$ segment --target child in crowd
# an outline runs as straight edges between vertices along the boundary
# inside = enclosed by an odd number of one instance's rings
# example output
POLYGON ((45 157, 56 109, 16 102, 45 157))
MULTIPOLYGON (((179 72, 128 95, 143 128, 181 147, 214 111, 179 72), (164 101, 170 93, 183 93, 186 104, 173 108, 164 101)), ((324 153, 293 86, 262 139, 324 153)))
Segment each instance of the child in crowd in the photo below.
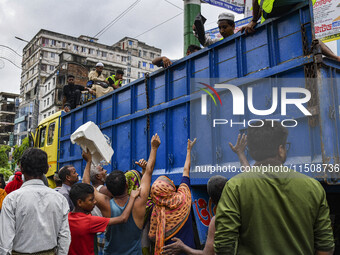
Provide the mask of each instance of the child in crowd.
POLYGON ((69 213, 68 217, 71 234, 71 244, 69 250, 69 255, 94 255, 94 244, 93 242, 95 234, 99 232, 104 232, 107 227, 108 226, 116 224, 125 223, 128 219, 132 210, 135 198, 140 194, 140 189, 131 191, 130 199, 126 208, 120 216, 112 218, 107 218, 95 216, 92 216, 91 213, 96 203, 94 196, 94 189, 91 185, 84 183, 78 183, 73 185, 70 191, 70 197, 75 207, 74 211, 69 213))

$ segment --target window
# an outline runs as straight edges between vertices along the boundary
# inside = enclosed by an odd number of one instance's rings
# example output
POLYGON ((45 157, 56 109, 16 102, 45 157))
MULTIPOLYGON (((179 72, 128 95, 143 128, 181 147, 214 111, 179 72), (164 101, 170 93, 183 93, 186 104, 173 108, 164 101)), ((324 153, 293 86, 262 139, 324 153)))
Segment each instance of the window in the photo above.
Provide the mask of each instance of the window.
POLYGON ((129 66, 127 69, 127 72, 131 72, 131 68, 129 66))
POLYGON ((66 43, 64 42, 62 42, 62 48, 65 48, 66 47, 66 43))
POLYGON ((46 100, 44 100, 44 108, 46 105, 46 100))
POLYGON ((154 65, 150 63, 150 69, 153 69, 154 67, 154 65))
MULTIPOLYGON (((54 96, 55 98, 54 93, 53 91, 51 94, 51 104, 55 103, 54 102, 54 96)), ((53 115, 53 110, 52 113, 53 115)))
POLYGON ((141 68, 141 61, 139 61, 138 64, 138 68, 141 68))
POLYGON ((45 38, 42 38, 42 44, 44 45, 48 45, 49 43, 49 39, 45 38))
POLYGON ((48 84, 48 90, 50 90, 50 81, 48 84))
POLYGON ((47 106, 49 106, 49 98, 47 98, 47 106))
POLYGON ((51 45, 54 46, 56 45, 56 40, 51 40, 51 45))
POLYGON ((46 128, 46 126, 44 127, 40 130, 39 143, 39 147, 43 147, 45 142, 46 128))
POLYGON ((50 54, 51 58, 55 58, 55 53, 51 52, 50 54))
POLYGON ((48 52, 44 51, 43 52, 43 58, 48 58, 48 52))
POLYGON ((44 86, 45 90, 45 94, 47 91, 47 85, 44 86))
POLYGON ((143 63, 143 67, 146 67, 146 64, 148 63, 144 62, 143 63))
POLYGON ((129 46, 132 46, 133 44, 133 43, 130 39, 128 42, 129 46))
POLYGON ((52 110, 51 114, 54 114, 54 110, 52 110))
POLYGON ((52 113, 48 112, 48 116, 50 116, 50 114, 52 113))
POLYGON ((94 54, 94 49, 89 49, 88 53, 90 54, 94 54))
POLYGON ((85 53, 86 53, 87 50, 86 47, 82 47, 82 52, 85 53))
POLYGON ((74 45, 74 51, 78 51, 78 46, 76 45, 74 45))
POLYGON ((46 118, 46 114, 45 115, 44 113, 43 118, 46 118))
POLYGON ((143 57, 146 57, 147 55, 147 51, 143 51, 143 57))
POLYGON ((56 78, 54 76, 53 81, 53 85, 57 84, 56 83, 56 78))
POLYGON ((121 60, 122 62, 126 62, 127 61, 127 57, 123 56, 121 56, 121 60))
POLYGON ((55 126, 55 122, 54 122, 50 124, 49 127, 48 132, 47 145, 51 145, 53 143, 54 137, 55 126))
POLYGON ((54 70, 54 66, 52 65, 50 65, 49 68, 50 71, 53 71, 54 70))
POLYGON ((107 57, 107 52, 102 52, 102 57, 107 57))
POLYGON ((139 50, 138 56, 141 57, 141 50, 139 50))
POLYGON ((97 50, 97 56, 100 56, 101 55, 101 51, 97 50))
POLYGON ((41 70, 44 71, 48 70, 47 69, 47 65, 46 64, 42 64, 41 66, 41 70))
POLYGON ((151 52, 150 53, 150 58, 152 58, 152 60, 155 56, 155 54, 151 52))
POLYGON ((140 72, 138 72, 138 78, 140 78, 140 72))

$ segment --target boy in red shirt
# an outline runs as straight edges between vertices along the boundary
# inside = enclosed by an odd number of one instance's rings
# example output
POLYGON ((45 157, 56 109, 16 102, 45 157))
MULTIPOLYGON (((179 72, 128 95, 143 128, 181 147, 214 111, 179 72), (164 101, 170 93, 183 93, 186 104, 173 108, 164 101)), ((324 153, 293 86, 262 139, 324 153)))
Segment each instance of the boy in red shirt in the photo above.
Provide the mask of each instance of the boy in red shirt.
POLYGON ((116 224, 125 223, 128 219, 132 210, 135 198, 139 195, 140 191, 139 189, 132 191, 130 197, 128 204, 122 215, 112 218, 107 218, 95 216, 91 216, 91 212, 96 204, 94 197, 94 187, 85 183, 77 183, 72 186, 69 195, 75 207, 74 211, 69 213, 68 217, 71 234, 71 242, 68 255, 94 255, 94 236, 99 232, 104 232, 107 226, 116 224))

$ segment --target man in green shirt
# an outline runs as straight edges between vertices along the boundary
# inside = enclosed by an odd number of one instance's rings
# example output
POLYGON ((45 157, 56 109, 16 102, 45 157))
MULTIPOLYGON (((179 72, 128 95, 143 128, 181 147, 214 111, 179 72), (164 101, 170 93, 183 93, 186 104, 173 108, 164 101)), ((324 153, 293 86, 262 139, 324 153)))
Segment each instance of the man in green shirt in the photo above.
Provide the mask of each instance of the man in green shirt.
POLYGON ((265 121, 263 127, 258 122, 248 129, 248 148, 251 156, 256 162, 253 167, 247 167, 244 172, 230 179, 225 186, 218 205, 216 215, 216 227, 214 247, 216 254, 240 254, 244 255, 251 254, 287 254, 302 255, 309 254, 328 255, 333 254, 334 242, 325 191, 319 182, 307 176, 293 171, 283 166, 287 153, 286 148, 288 132, 279 122, 265 121))

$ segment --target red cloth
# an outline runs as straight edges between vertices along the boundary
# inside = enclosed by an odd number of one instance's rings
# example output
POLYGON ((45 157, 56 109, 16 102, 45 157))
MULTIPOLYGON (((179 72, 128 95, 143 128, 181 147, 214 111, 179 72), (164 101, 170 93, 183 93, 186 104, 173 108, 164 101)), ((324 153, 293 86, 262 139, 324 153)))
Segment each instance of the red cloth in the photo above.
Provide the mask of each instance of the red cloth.
POLYGON ((110 218, 99 217, 97 216, 92 216, 91 214, 87 214, 79 212, 73 213, 75 212, 70 212, 68 216, 70 230, 71 232, 71 243, 69 249, 69 255, 94 255, 94 237, 96 233, 105 231, 110 219, 110 218))
POLYGON ((14 177, 12 181, 7 184, 5 188, 6 193, 8 194, 18 189, 22 186, 23 182, 22 177, 22 173, 20 172, 16 172, 14 177))

